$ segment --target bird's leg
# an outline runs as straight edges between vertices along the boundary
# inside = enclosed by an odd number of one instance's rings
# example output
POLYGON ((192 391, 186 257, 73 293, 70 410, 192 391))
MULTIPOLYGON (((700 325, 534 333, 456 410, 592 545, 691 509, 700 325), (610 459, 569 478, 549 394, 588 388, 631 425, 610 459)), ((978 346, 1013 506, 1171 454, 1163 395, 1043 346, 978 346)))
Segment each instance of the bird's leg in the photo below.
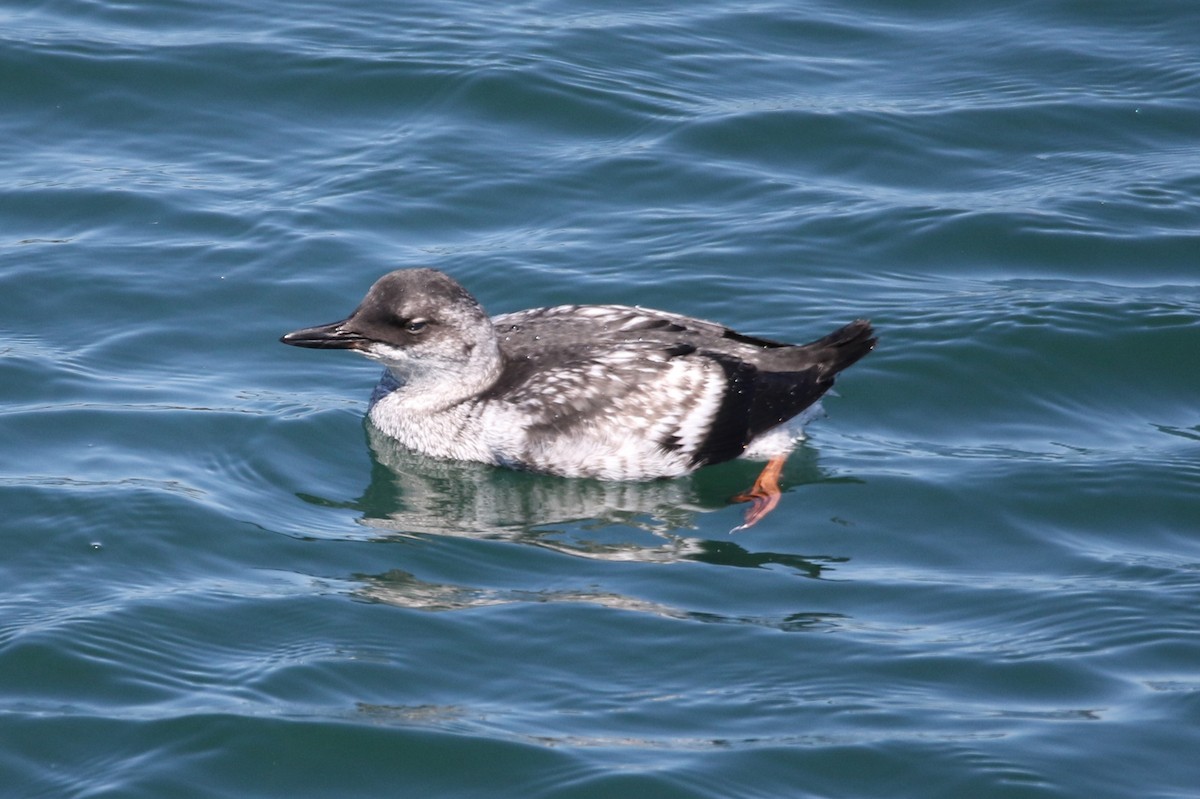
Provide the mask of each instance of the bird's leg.
POLYGON ((744 523, 734 530, 748 529, 762 519, 776 507, 782 493, 779 486, 779 480, 787 455, 779 455, 771 457, 749 491, 736 495, 732 500, 736 502, 751 502, 751 507, 745 512, 744 523))

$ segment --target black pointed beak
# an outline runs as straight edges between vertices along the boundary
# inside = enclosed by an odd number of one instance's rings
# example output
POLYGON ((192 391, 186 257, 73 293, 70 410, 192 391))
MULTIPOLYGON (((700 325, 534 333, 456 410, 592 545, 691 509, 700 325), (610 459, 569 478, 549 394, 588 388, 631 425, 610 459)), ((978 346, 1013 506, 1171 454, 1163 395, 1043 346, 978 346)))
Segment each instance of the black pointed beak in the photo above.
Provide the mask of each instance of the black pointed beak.
POLYGON ((361 335, 346 328, 348 319, 335 323, 300 329, 286 334, 279 339, 283 343, 299 347, 325 349, 360 349, 370 341, 361 335))

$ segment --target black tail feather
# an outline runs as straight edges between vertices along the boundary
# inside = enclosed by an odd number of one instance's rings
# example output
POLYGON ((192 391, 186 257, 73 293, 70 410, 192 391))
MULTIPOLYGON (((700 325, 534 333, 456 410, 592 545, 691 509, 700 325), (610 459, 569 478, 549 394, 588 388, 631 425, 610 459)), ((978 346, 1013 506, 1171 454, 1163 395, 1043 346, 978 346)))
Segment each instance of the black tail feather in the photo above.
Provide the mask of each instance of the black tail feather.
POLYGON ((878 342, 870 321, 861 319, 850 323, 831 333, 802 347, 809 352, 827 377, 831 377, 854 364, 870 352, 878 342))
POLYGON ((877 341, 869 321, 857 320, 822 338, 805 345, 770 349, 756 367, 734 357, 712 355, 726 371, 729 387, 705 440, 694 455, 694 464, 716 463, 739 455, 755 437, 791 418, 813 404, 833 386, 835 376, 862 358, 872 350, 877 341))

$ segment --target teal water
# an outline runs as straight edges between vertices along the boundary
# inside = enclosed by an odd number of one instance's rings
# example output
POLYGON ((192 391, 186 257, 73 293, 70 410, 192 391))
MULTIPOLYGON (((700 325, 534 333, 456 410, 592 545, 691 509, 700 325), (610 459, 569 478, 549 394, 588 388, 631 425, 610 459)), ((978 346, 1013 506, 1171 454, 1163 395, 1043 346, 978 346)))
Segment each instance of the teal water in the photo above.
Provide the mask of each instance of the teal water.
POLYGON ((1200 791, 1200 122, 1200 7, 1188 2, 648 3, 117 2, 65 0, 0 7, 0 443, 0 795, 16 797, 1192 797, 1200 791), (731 535, 744 509, 728 501, 754 478, 754 464, 729 463, 681 480, 635 485, 562 480, 424 459, 371 440, 361 420, 378 370, 362 358, 279 346, 281 332, 342 317, 380 273, 423 263, 451 272, 496 313, 562 301, 637 303, 720 320, 756 335, 806 341, 858 316, 873 319, 880 348, 847 373, 787 469, 781 509, 752 529, 731 535))

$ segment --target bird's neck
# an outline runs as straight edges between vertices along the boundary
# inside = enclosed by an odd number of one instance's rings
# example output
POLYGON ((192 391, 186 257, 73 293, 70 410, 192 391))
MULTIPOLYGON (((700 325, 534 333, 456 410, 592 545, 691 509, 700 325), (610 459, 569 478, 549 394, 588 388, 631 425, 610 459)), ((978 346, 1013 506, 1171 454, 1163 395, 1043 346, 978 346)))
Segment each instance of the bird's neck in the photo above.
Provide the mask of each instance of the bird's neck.
POLYGON ((438 360, 409 361, 402 364, 387 364, 384 380, 380 384, 372 401, 376 401, 384 394, 394 394, 391 401, 412 413, 427 414, 441 412, 460 404, 486 391, 496 382, 503 368, 503 362, 496 340, 492 339, 478 342, 468 351, 451 363, 438 360))

